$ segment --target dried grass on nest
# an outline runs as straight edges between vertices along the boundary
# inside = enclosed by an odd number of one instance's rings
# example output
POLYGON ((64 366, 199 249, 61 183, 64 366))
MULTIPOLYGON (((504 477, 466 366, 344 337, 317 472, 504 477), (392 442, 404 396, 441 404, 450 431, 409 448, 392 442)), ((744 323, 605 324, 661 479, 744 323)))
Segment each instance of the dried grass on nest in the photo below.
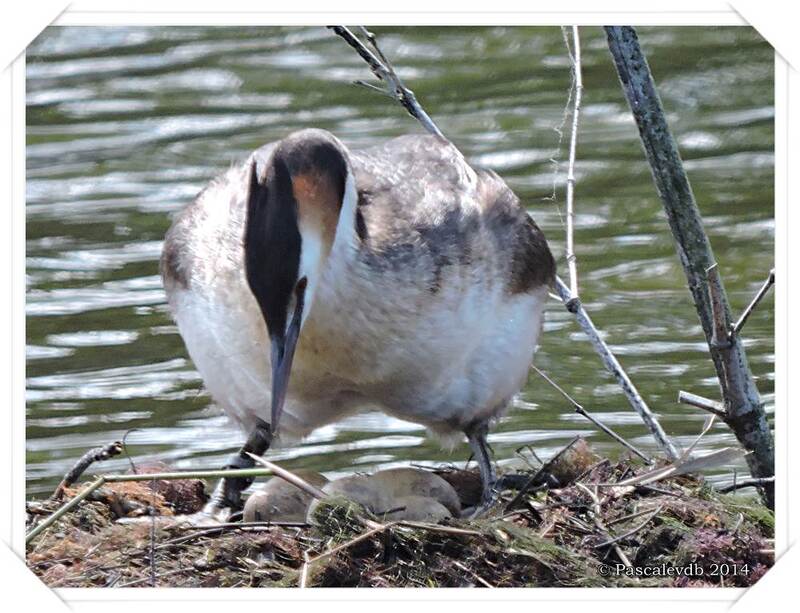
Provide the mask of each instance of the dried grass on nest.
MULTIPOLYGON (((83 503, 51 527, 28 550, 28 564, 48 585, 62 587, 117 586, 184 586, 188 587, 297 586, 304 574, 307 586, 435 587, 480 586, 749 586, 772 565, 773 516, 765 507, 740 495, 718 495, 699 479, 685 476, 659 482, 656 488, 643 487, 619 497, 602 496, 601 521, 619 540, 611 545, 602 545, 610 537, 597 528, 587 487, 616 482, 642 467, 624 459, 616 463, 587 456, 588 447, 574 461, 555 468, 548 487, 522 497, 521 508, 504 516, 477 520, 450 520, 450 526, 467 530, 460 533, 403 525, 379 529, 364 508, 343 500, 327 499, 316 508, 314 524, 307 527, 259 527, 204 530, 157 524, 153 540, 149 521, 134 525, 118 525, 110 500, 126 497, 151 503, 155 493, 144 483, 115 484, 107 489, 114 495, 83 503), (616 547, 636 566, 710 564, 748 565, 748 575, 691 577, 637 578, 600 574, 600 565, 621 563, 616 547), (579 477, 584 488, 571 481, 579 477), (373 535, 358 539, 372 529, 373 535)), ((451 483, 464 483, 463 498, 470 498, 475 474, 449 469, 451 483)), ((165 499, 156 506, 167 514, 174 506, 165 499)))

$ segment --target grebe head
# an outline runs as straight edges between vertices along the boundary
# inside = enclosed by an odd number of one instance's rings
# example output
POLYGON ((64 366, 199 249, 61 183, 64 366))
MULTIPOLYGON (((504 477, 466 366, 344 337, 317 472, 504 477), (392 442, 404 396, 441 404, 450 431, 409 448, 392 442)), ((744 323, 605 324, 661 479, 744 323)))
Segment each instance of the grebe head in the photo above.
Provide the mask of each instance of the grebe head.
POLYGON ((271 430, 277 430, 288 386, 294 352, 304 322, 308 314, 321 273, 333 245, 344 209, 354 208, 355 190, 345 148, 334 136, 322 130, 304 130, 293 134, 278 143, 260 174, 254 161, 251 167, 244 240, 246 278, 260 308, 267 327, 271 343, 272 388, 271 409, 271 430))

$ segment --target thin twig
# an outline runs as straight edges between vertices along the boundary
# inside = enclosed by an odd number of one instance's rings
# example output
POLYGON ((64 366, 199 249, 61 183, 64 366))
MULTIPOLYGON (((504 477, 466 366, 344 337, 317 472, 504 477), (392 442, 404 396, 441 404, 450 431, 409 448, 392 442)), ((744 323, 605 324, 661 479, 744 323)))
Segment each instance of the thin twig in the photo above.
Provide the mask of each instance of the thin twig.
POLYGON ((678 396, 678 402, 700 408, 713 414, 723 420, 726 416, 726 412, 723 404, 719 402, 685 391, 681 390, 678 396))
POLYGON ((448 534, 470 536, 480 536, 484 534, 479 531, 442 525, 406 520, 400 520, 394 523, 400 526, 448 534))
POLYGON ((131 473, 139 473, 135 463, 133 459, 128 451, 127 442, 127 438, 130 434, 139 430, 138 428, 132 428, 127 430, 123 436, 121 443, 122 443, 122 449, 131 467, 131 473))
POLYGON ((770 272, 768 277, 751 302, 736 322, 732 327, 730 332, 730 336, 734 336, 738 335, 752 312, 764 297, 775 282, 775 269, 773 268, 770 272))
POLYGON ((721 493, 727 493, 747 487, 762 487, 768 484, 773 484, 776 478, 774 477, 754 478, 741 480, 728 485, 717 488, 717 491, 721 493))
POLYGON ((314 486, 295 474, 268 461, 254 454, 248 452, 248 455, 256 462, 272 471, 274 475, 286 481, 302 490, 317 499, 322 499, 328 495, 320 489, 314 486))
POLYGON ((596 545, 595 548, 600 548, 614 544, 632 536, 644 528, 663 508, 663 506, 659 506, 642 522, 638 525, 630 530, 620 535, 596 545))
POLYGON ((565 398, 573 405, 575 412, 583 416, 615 440, 638 456, 649 464, 653 464, 653 459, 649 457, 608 427, 603 424, 589 413, 562 388, 545 373, 533 364, 531 364, 531 368, 541 376, 565 398))
POLYGON ((710 431, 716 420, 716 415, 708 415, 701 431, 694 441, 684 450, 680 459, 681 462, 689 460, 691 453, 696 447, 705 435, 710 431))
POLYGON ((531 454, 535 460, 539 463, 540 467, 544 463, 538 455, 532 445, 523 445, 516 450, 516 453, 522 457, 521 452, 523 449, 527 449, 531 454))
MULTIPOLYGON (((275 528, 283 527, 274 523, 272 526, 256 526, 237 528, 239 527, 227 527, 223 528, 217 527, 207 528, 203 531, 199 531, 174 538, 164 542, 156 547, 159 549, 169 548, 193 540, 197 538, 212 537, 223 534, 227 530, 236 530, 240 532, 250 533, 273 532, 275 528)), ((296 528, 298 531, 303 527, 297 526, 288 526, 296 528)))
POLYGON ((371 90, 375 91, 375 92, 390 98, 395 98, 384 88, 382 88, 362 80, 354 80, 352 84, 358 85, 371 90))
POLYGON ((529 478, 527 482, 520 488, 518 492, 506 506, 504 510, 506 512, 514 510, 519 504, 527 493, 554 464, 564 454, 581 438, 576 436, 547 462, 541 466, 541 468, 529 478))
POLYGON ((744 520, 744 514, 740 512, 739 511, 735 525, 730 529, 730 533, 735 535, 737 533, 741 526, 744 520))
POLYGON ((552 128, 558 136, 556 145, 552 153, 549 157, 549 162, 553 165, 552 182, 552 194, 543 198, 543 200, 556 203, 556 210, 562 225, 564 225, 564 221, 560 209, 557 204, 557 192, 558 174, 560 163, 558 159, 560 155, 564 137, 564 129, 569 114, 569 110, 572 105, 572 101, 574 90, 572 82, 567 93, 567 98, 562 111, 560 124, 552 128))
POLYGON ((242 478, 247 477, 252 477, 269 476, 274 474, 271 469, 261 468, 248 468, 246 469, 220 469, 198 470, 176 471, 160 473, 144 473, 116 475, 104 475, 103 480, 108 483, 160 480, 166 481, 188 479, 242 478))
POLYGON ((639 492, 643 492, 654 493, 672 497, 677 498, 685 499, 686 495, 682 492, 678 492, 650 485, 634 485, 634 491, 639 492))
POLYGON ((490 588, 494 588, 494 586, 484 579, 477 573, 463 564, 455 560, 454 565, 457 567, 471 575, 471 576, 485 587, 490 588))
MULTIPOLYGON (((594 463, 587 468, 576 478, 572 481, 581 481, 593 472, 598 467, 603 465, 610 464, 610 460, 607 458, 603 458, 598 461, 594 463)), ((630 469, 629 465, 626 469, 630 469)))
POLYGON ((609 527, 613 525, 634 519, 648 514, 652 512, 652 509, 645 509, 640 511, 633 513, 611 520, 607 521, 606 524, 609 527))
MULTIPOLYGON (((243 527, 239 529, 239 524, 222 524, 224 525, 211 527, 201 526, 190 526, 199 529, 194 532, 170 539, 161 543, 156 548, 160 550, 176 546, 195 539, 219 534, 229 530, 238 530, 242 532, 259 532, 263 531, 267 532, 272 531, 273 527, 267 526, 243 527)), ((183 524, 178 524, 177 527, 184 528, 183 524)))
POLYGON ((580 532, 584 534, 593 534, 594 530, 590 527, 583 521, 576 517, 567 515, 565 519, 572 524, 572 529, 575 530, 576 529, 580 532))
MULTIPOLYGON (((567 223, 566 252, 566 258, 569 274, 571 300, 577 299, 578 295, 577 270, 577 264, 574 243, 574 223, 575 215, 574 211, 575 165, 578 127, 582 96, 583 86, 581 64, 581 53, 578 26, 572 26, 573 51, 569 53, 572 69, 575 94, 572 118, 566 193, 567 223)), ((567 37, 566 28, 563 28, 565 41, 569 52, 569 42, 567 37)))
POLYGON ((254 521, 252 522, 228 522, 214 525, 211 529, 207 526, 198 525, 180 524, 176 525, 182 530, 187 531, 212 529, 217 530, 233 529, 242 530, 247 530, 253 528, 266 528, 279 527, 302 528, 308 528, 311 524, 306 522, 290 521, 254 521))

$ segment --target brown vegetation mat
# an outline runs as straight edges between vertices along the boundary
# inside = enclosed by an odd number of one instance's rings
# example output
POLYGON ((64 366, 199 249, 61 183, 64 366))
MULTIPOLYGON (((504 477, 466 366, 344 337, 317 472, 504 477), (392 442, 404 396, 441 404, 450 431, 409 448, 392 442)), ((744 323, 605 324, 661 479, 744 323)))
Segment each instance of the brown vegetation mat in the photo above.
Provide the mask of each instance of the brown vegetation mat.
MULTIPOLYGON (((479 519, 450 520, 449 524, 380 523, 362 508, 340 499, 328 499, 318 506, 310 525, 228 524, 211 528, 190 527, 175 520, 202 505, 196 481, 174 482, 169 488, 144 482, 107 484, 44 531, 28 548, 27 563, 51 587, 166 586, 202 587, 319 586, 423 587, 616 586, 750 586, 764 574, 773 561, 773 515, 753 497, 717 494, 699 478, 685 476, 663 479, 654 484, 623 488, 610 486, 648 469, 630 460, 598 459, 582 441, 559 462, 538 471, 527 492, 507 491, 490 514, 479 519), (118 523, 119 517, 138 517, 133 523, 118 523), (146 515, 152 507, 161 516, 154 520, 146 515)), ((455 486, 465 504, 474 503, 477 474, 448 467, 438 472, 455 486)), ((32 525, 61 504, 33 502, 28 503, 29 520, 32 525)), ((516 483, 531 481, 528 475, 517 475, 516 483)), ((75 490, 66 490, 65 498, 75 495, 75 490)))

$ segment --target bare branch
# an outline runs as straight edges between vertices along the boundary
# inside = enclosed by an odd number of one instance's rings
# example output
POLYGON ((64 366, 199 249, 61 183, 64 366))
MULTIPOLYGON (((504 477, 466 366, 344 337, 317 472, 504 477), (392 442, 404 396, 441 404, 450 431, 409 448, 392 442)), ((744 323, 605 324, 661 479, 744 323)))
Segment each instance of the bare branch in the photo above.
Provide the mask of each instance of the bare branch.
POLYGON ((775 269, 773 268, 770 272, 768 277, 751 302, 736 322, 732 327, 730 334, 731 337, 738 335, 742 329, 750 315, 774 284, 775 280, 775 269))
MULTIPOLYGON (((566 194, 567 220, 566 254, 569 276, 571 299, 578 298, 577 269, 577 262, 574 245, 574 192, 576 180, 575 175, 575 165, 578 127, 582 96, 583 86, 581 64, 581 53, 578 26, 572 26, 573 51, 569 54, 572 67, 574 88, 575 92, 571 131, 566 194)), ((562 28, 566 45, 569 52, 569 43, 566 28, 562 28)))
MULTIPOLYGON (((562 291, 564 283, 561 279, 557 280, 559 294, 567 309, 573 312, 609 371, 614 374, 633 407, 641 416, 671 460, 677 458, 677 452, 624 371, 597 332, 588 316, 582 317, 579 312, 583 309, 578 300, 577 261, 574 244, 574 195, 576 179, 575 174, 578 129, 583 87, 579 30, 577 26, 572 26, 572 48, 565 26, 562 30, 573 72, 574 100, 572 119, 567 179, 566 202, 567 213, 566 252, 569 286, 567 295, 562 291)), ((608 434, 627 446, 619 437, 586 413, 584 409, 572 401, 576 405, 576 411, 582 414, 608 434)), ((645 458, 638 450, 634 450, 641 457, 645 458)), ((647 463, 652 463, 652 459, 646 458, 647 463)))
POLYGON ((393 97, 415 118, 419 121, 427 131, 441 138, 445 138, 443 134, 417 101, 413 92, 405 86, 377 44, 376 36, 362 27, 362 30, 375 51, 375 54, 357 37, 346 26, 327 26, 346 41, 367 63, 375 76, 386 84, 386 92, 393 97))
POLYGON ((724 420, 726 416, 724 405, 716 401, 694 394, 681 390, 678 396, 678 402, 696 407, 707 411, 724 420))

